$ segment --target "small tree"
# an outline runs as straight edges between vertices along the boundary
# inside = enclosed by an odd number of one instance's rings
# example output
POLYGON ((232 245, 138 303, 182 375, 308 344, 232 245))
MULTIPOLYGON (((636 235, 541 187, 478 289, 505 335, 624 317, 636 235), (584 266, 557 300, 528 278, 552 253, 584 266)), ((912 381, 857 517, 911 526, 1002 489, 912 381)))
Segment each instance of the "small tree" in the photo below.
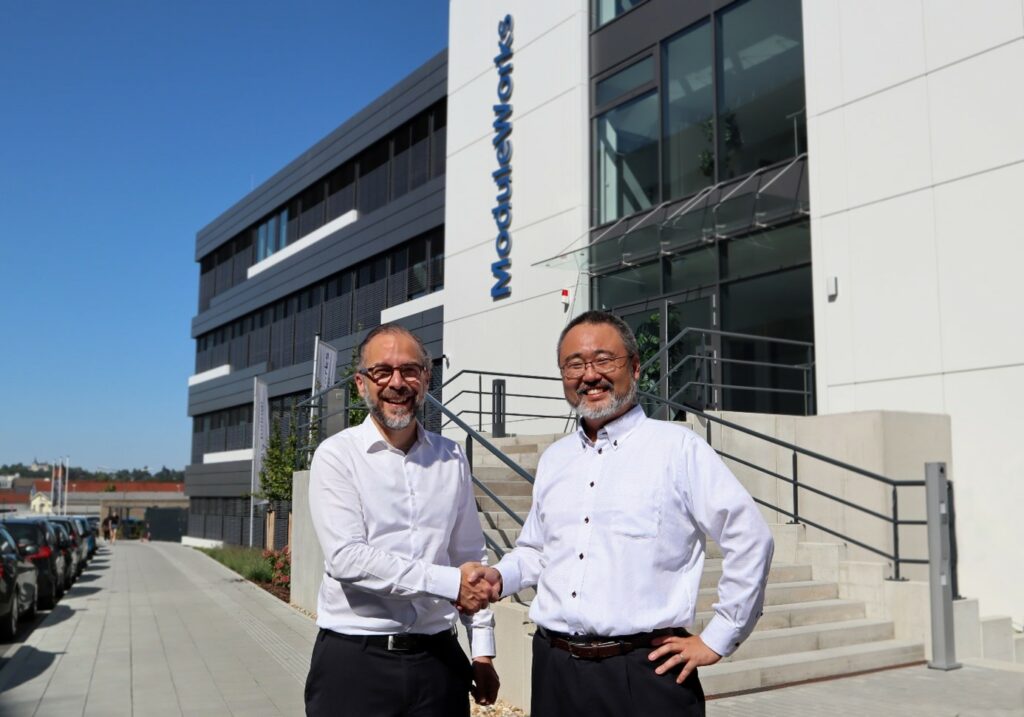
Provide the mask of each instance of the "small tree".
POLYGON ((260 473, 260 497, 270 501, 290 501, 292 497, 292 475, 295 470, 300 469, 298 437, 295 429, 297 424, 293 410, 287 437, 282 437, 280 421, 275 419, 266 448, 260 473))
POLYGON ((352 351, 350 364, 342 369, 342 379, 350 379, 347 385, 349 410, 348 408, 347 425, 356 425, 362 423, 368 414, 368 410, 364 406, 364 402, 354 379, 355 374, 358 372, 359 362, 358 347, 353 347, 352 351), (354 406, 358 406, 358 408, 351 408, 354 406))

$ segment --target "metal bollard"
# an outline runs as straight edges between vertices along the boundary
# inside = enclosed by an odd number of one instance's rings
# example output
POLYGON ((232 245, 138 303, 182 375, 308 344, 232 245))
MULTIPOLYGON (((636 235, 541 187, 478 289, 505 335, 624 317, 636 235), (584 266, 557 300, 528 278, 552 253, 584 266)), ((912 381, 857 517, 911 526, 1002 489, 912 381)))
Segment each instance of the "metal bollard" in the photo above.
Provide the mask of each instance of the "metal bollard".
POLYGON ((504 379, 494 379, 492 383, 492 435, 497 438, 506 436, 506 431, 505 421, 506 415, 506 383, 504 379))
POLYGON ((950 537, 950 517, 945 463, 925 463, 929 558, 929 585, 931 616, 932 658, 927 665, 931 668, 947 671, 960 668, 961 664, 956 662, 953 618, 950 537))

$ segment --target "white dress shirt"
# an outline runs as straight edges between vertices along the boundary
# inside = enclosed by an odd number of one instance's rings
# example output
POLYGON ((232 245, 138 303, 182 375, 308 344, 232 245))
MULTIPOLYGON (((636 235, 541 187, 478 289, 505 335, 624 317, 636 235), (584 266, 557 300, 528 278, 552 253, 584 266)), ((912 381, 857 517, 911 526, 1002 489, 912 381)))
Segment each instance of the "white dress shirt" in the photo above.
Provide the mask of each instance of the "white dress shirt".
POLYGON ((503 579, 503 596, 536 584, 538 590, 528 615, 538 626, 564 633, 609 636, 634 634, 661 628, 690 626, 694 620, 708 535, 720 545, 725 559, 713 616, 699 636, 712 650, 724 656, 732 653, 753 629, 761 611, 774 544, 771 533, 750 496, 707 443, 686 427, 647 418, 639 406, 601 428, 594 443, 581 430, 556 442, 542 455, 537 472, 533 504, 516 546, 496 566, 503 579))
MULTIPOLYGON (((457 443, 419 428, 417 440, 406 455, 388 443, 370 417, 361 424, 327 438, 317 449, 311 465, 309 499, 313 522, 324 556, 324 577, 319 591, 317 625, 342 634, 434 634, 454 627, 458 614, 452 602, 458 598, 461 576, 458 566, 467 561, 486 562, 486 551, 473 494, 470 468, 457 443)), ((489 609, 463 619, 469 631, 473 657, 494 655, 493 616, 489 609)))

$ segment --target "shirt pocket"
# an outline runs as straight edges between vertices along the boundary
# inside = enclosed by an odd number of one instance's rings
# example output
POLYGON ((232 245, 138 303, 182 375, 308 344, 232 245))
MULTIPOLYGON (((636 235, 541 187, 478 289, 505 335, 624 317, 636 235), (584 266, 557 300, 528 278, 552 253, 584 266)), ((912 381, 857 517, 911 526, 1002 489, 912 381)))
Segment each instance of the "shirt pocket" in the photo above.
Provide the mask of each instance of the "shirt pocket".
POLYGON ((607 513, 609 517, 610 530, 617 535, 633 539, 654 539, 658 537, 661 529, 662 515, 660 482, 653 477, 644 477, 633 475, 624 475, 614 480, 607 494, 607 513))

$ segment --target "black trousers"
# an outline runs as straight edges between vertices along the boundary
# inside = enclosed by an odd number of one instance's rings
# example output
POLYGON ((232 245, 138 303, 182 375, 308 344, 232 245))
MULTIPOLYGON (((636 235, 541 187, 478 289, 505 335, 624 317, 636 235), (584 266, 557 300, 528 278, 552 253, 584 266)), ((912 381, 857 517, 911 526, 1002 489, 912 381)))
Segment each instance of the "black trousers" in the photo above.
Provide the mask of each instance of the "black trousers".
POLYGON ((395 652, 367 644, 365 638, 342 636, 321 628, 315 643, 305 689, 306 714, 312 717, 468 717, 472 668, 456 637, 434 641, 427 650, 416 652, 395 652))
POLYGON ((564 650, 552 647, 547 639, 535 633, 533 642, 531 717, 705 717, 705 700, 696 669, 681 686, 675 682, 683 666, 678 667, 663 675, 653 672, 659 664, 646 659, 652 649, 636 649, 624 655, 597 660, 576 659, 564 650))

